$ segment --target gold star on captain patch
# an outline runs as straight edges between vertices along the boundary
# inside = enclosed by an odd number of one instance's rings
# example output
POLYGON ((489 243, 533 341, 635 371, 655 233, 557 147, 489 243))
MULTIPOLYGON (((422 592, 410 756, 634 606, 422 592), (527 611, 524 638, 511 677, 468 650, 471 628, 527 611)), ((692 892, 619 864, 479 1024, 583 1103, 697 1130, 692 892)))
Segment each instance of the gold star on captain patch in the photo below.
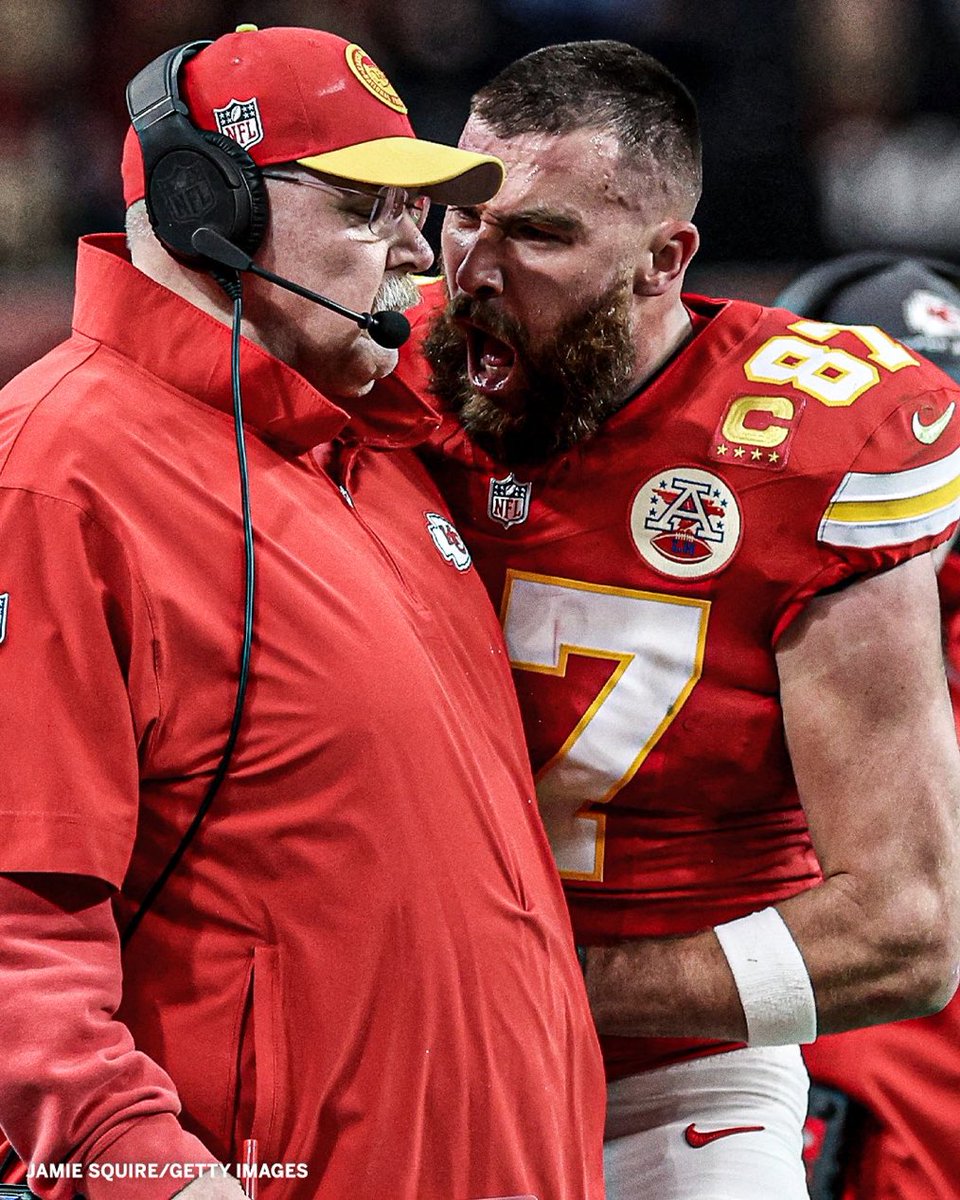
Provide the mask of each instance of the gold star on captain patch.
POLYGON ((758 449, 754 449, 751 453, 751 459, 754 461, 759 461, 762 457, 762 452, 758 449))
POLYGON ((737 446, 734 451, 734 456, 737 458, 742 458, 745 452, 743 447, 737 446))
POLYGON ((769 461, 772 463, 779 461, 779 455, 776 451, 772 451, 769 455, 769 461))
POLYGON ((723 444, 719 444, 716 449, 716 453, 719 455, 726 455, 728 452, 728 447, 723 444))

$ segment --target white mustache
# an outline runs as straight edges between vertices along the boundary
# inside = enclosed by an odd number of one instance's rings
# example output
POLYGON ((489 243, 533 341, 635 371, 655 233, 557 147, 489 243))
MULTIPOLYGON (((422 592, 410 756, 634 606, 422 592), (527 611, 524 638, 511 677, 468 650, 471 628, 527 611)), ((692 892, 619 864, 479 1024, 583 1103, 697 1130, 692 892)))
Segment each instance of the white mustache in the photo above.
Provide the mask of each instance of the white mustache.
POLYGON ((417 305, 421 299, 419 289, 407 273, 389 273, 384 276, 383 281, 375 296, 371 309, 373 313, 388 311, 402 312, 417 305))

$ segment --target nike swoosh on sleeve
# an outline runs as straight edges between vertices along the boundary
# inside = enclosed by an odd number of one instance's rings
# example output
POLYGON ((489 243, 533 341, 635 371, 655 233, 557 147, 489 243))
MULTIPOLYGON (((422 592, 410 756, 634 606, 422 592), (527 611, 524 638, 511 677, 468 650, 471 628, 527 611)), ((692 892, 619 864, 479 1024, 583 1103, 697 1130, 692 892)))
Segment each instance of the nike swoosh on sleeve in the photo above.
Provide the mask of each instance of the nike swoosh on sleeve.
POLYGON ((929 445, 933 444, 942 434, 950 422, 955 412, 956 402, 952 402, 943 414, 929 425, 924 425, 920 420, 919 410, 913 413, 912 422, 912 431, 919 442, 929 445))

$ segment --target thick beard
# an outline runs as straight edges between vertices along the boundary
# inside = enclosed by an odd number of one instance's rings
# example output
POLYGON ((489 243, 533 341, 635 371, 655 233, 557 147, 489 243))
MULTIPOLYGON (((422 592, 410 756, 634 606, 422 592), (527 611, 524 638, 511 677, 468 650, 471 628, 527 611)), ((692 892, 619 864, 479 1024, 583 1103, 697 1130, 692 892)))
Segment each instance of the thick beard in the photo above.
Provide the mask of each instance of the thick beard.
POLYGON ((593 435, 607 417, 618 410, 629 396, 636 360, 632 336, 628 283, 619 280, 596 299, 590 306, 561 325, 546 343, 534 350, 517 322, 499 312, 493 304, 461 296, 454 300, 434 320, 422 349, 433 370, 430 391, 459 416, 464 428, 481 447, 505 465, 538 463, 593 435), (464 318, 512 345, 519 365, 527 383, 519 406, 509 409, 473 389, 467 371, 467 336, 455 320, 464 318))

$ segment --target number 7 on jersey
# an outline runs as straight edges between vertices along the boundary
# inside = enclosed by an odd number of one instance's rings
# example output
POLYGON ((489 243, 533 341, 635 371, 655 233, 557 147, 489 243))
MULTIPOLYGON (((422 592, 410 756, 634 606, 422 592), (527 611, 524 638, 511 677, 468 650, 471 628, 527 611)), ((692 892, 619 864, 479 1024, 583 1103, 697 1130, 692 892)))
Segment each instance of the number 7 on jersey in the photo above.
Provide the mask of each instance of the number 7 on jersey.
POLYGON ((617 664, 606 683, 587 706, 570 735, 535 777, 541 813, 561 875, 569 879, 602 880, 606 816, 591 809, 608 801, 632 778, 677 714, 701 675, 710 602, 510 570, 507 574, 501 616, 512 667, 564 677, 570 655, 609 659, 617 664))

